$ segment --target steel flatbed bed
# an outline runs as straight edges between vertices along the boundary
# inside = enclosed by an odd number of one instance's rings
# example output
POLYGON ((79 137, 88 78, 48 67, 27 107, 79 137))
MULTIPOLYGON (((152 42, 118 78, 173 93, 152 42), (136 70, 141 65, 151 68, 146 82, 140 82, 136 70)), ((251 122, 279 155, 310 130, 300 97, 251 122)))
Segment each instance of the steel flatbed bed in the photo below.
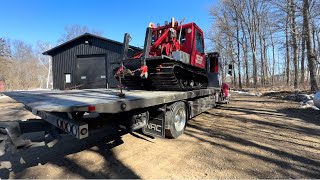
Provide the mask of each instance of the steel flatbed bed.
POLYGON ((216 89, 212 88, 213 89, 205 89, 182 92, 176 91, 150 91, 138 90, 124 91, 125 97, 118 97, 119 90, 109 89, 94 89, 72 90, 46 90, 24 91, 19 91, 7 92, 4 94, 34 110, 48 112, 86 112, 90 111, 100 113, 116 113, 133 110, 133 109, 144 108, 157 105, 169 103, 182 100, 186 100, 203 96, 207 96, 214 93, 216 89))

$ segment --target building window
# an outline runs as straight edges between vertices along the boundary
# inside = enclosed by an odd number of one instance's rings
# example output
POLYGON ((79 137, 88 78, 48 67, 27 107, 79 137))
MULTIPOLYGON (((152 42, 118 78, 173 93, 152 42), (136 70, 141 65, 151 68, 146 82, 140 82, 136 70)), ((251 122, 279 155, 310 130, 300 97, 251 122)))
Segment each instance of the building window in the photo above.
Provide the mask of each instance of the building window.
POLYGON ((70 73, 66 73, 65 76, 65 83, 71 83, 71 74, 70 73))

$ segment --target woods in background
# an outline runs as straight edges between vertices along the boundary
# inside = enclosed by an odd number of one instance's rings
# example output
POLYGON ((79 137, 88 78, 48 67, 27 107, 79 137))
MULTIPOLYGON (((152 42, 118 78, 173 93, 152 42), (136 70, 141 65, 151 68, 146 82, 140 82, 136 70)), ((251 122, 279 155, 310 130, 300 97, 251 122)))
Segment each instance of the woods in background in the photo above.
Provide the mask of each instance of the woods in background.
MULTIPOLYGON (((219 0, 217 5, 213 6, 210 13, 213 18, 212 28, 206 33, 213 50, 220 52, 222 61, 225 66, 230 62, 233 64, 234 70, 232 78, 233 87, 242 89, 251 87, 256 88, 260 87, 264 88, 273 87, 317 90, 320 77, 320 0, 219 0)), ((0 38, 0 79, 5 81, 7 90, 38 88, 51 88, 52 81, 50 77, 52 76, 51 72, 50 57, 41 55, 43 52, 57 45, 48 43, 40 42, 34 47, 29 44, 19 40, 13 40, 0 38)), ((87 32, 98 35, 102 35, 102 32, 94 29, 90 29, 86 26, 76 25, 71 26, 66 26, 57 43, 61 44, 69 40, 87 32)), ((226 69, 222 69, 222 79, 225 80, 226 69)))
POLYGON ((5 81, 6 90, 25 89, 36 88, 45 88, 45 84, 47 76, 46 75, 47 69, 49 65, 47 58, 40 58, 36 51, 32 47, 32 46, 22 41, 18 40, 11 41, 1 38, 0 41, 1 52, 0 57, 0 78, 5 81))
POLYGON ((5 81, 5 86, 7 91, 12 90, 24 90, 36 88, 45 88, 52 89, 51 57, 42 55, 42 53, 50 49, 59 44, 61 44, 83 34, 88 32, 93 34, 100 35, 103 33, 94 29, 90 30, 87 26, 75 25, 70 26, 66 26, 63 32, 58 40, 56 45, 46 42, 38 41, 36 45, 33 46, 23 41, 19 40, 14 40, 6 39, 0 36, 0 80, 5 81))
POLYGON ((218 5, 214 6, 211 10, 211 16, 215 19, 211 29, 208 33, 208 37, 214 49, 220 52, 224 63, 230 62, 234 65, 233 82, 234 88, 253 87, 274 87, 276 86, 284 88, 304 89, 309 88, 313 91, 317 90, 320 77, 320 0, 220 0, 218 5))

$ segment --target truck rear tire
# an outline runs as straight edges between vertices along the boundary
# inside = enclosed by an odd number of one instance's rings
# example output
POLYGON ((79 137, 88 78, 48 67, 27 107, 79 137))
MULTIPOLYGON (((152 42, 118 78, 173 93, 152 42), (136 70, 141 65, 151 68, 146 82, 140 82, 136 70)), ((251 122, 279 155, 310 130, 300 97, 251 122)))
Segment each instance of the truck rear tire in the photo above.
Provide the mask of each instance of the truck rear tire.
POLYGON ((171 114, 169 118, 167 119, 170 127, 169 129, 166 129, 165 133, 167 138, 177 138, 181 135, 182 135, 185 129, 187 120, 187 109, 185 103, 180 101, 181 102, 177 102, 172 105, 171 106, 171 114))

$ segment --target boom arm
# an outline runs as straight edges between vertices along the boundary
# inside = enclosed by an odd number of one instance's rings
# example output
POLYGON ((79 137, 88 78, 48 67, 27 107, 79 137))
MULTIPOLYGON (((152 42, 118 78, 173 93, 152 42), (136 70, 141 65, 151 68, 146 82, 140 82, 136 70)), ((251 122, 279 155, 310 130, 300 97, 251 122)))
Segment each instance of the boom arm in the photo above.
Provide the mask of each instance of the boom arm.
POLYGON ((151 48, 151 52, 154 52, 156 49, 163 41, 168 35, 170 30, 170 28, 166 29, 166 30, 158 39, 152 46, 151 48))

